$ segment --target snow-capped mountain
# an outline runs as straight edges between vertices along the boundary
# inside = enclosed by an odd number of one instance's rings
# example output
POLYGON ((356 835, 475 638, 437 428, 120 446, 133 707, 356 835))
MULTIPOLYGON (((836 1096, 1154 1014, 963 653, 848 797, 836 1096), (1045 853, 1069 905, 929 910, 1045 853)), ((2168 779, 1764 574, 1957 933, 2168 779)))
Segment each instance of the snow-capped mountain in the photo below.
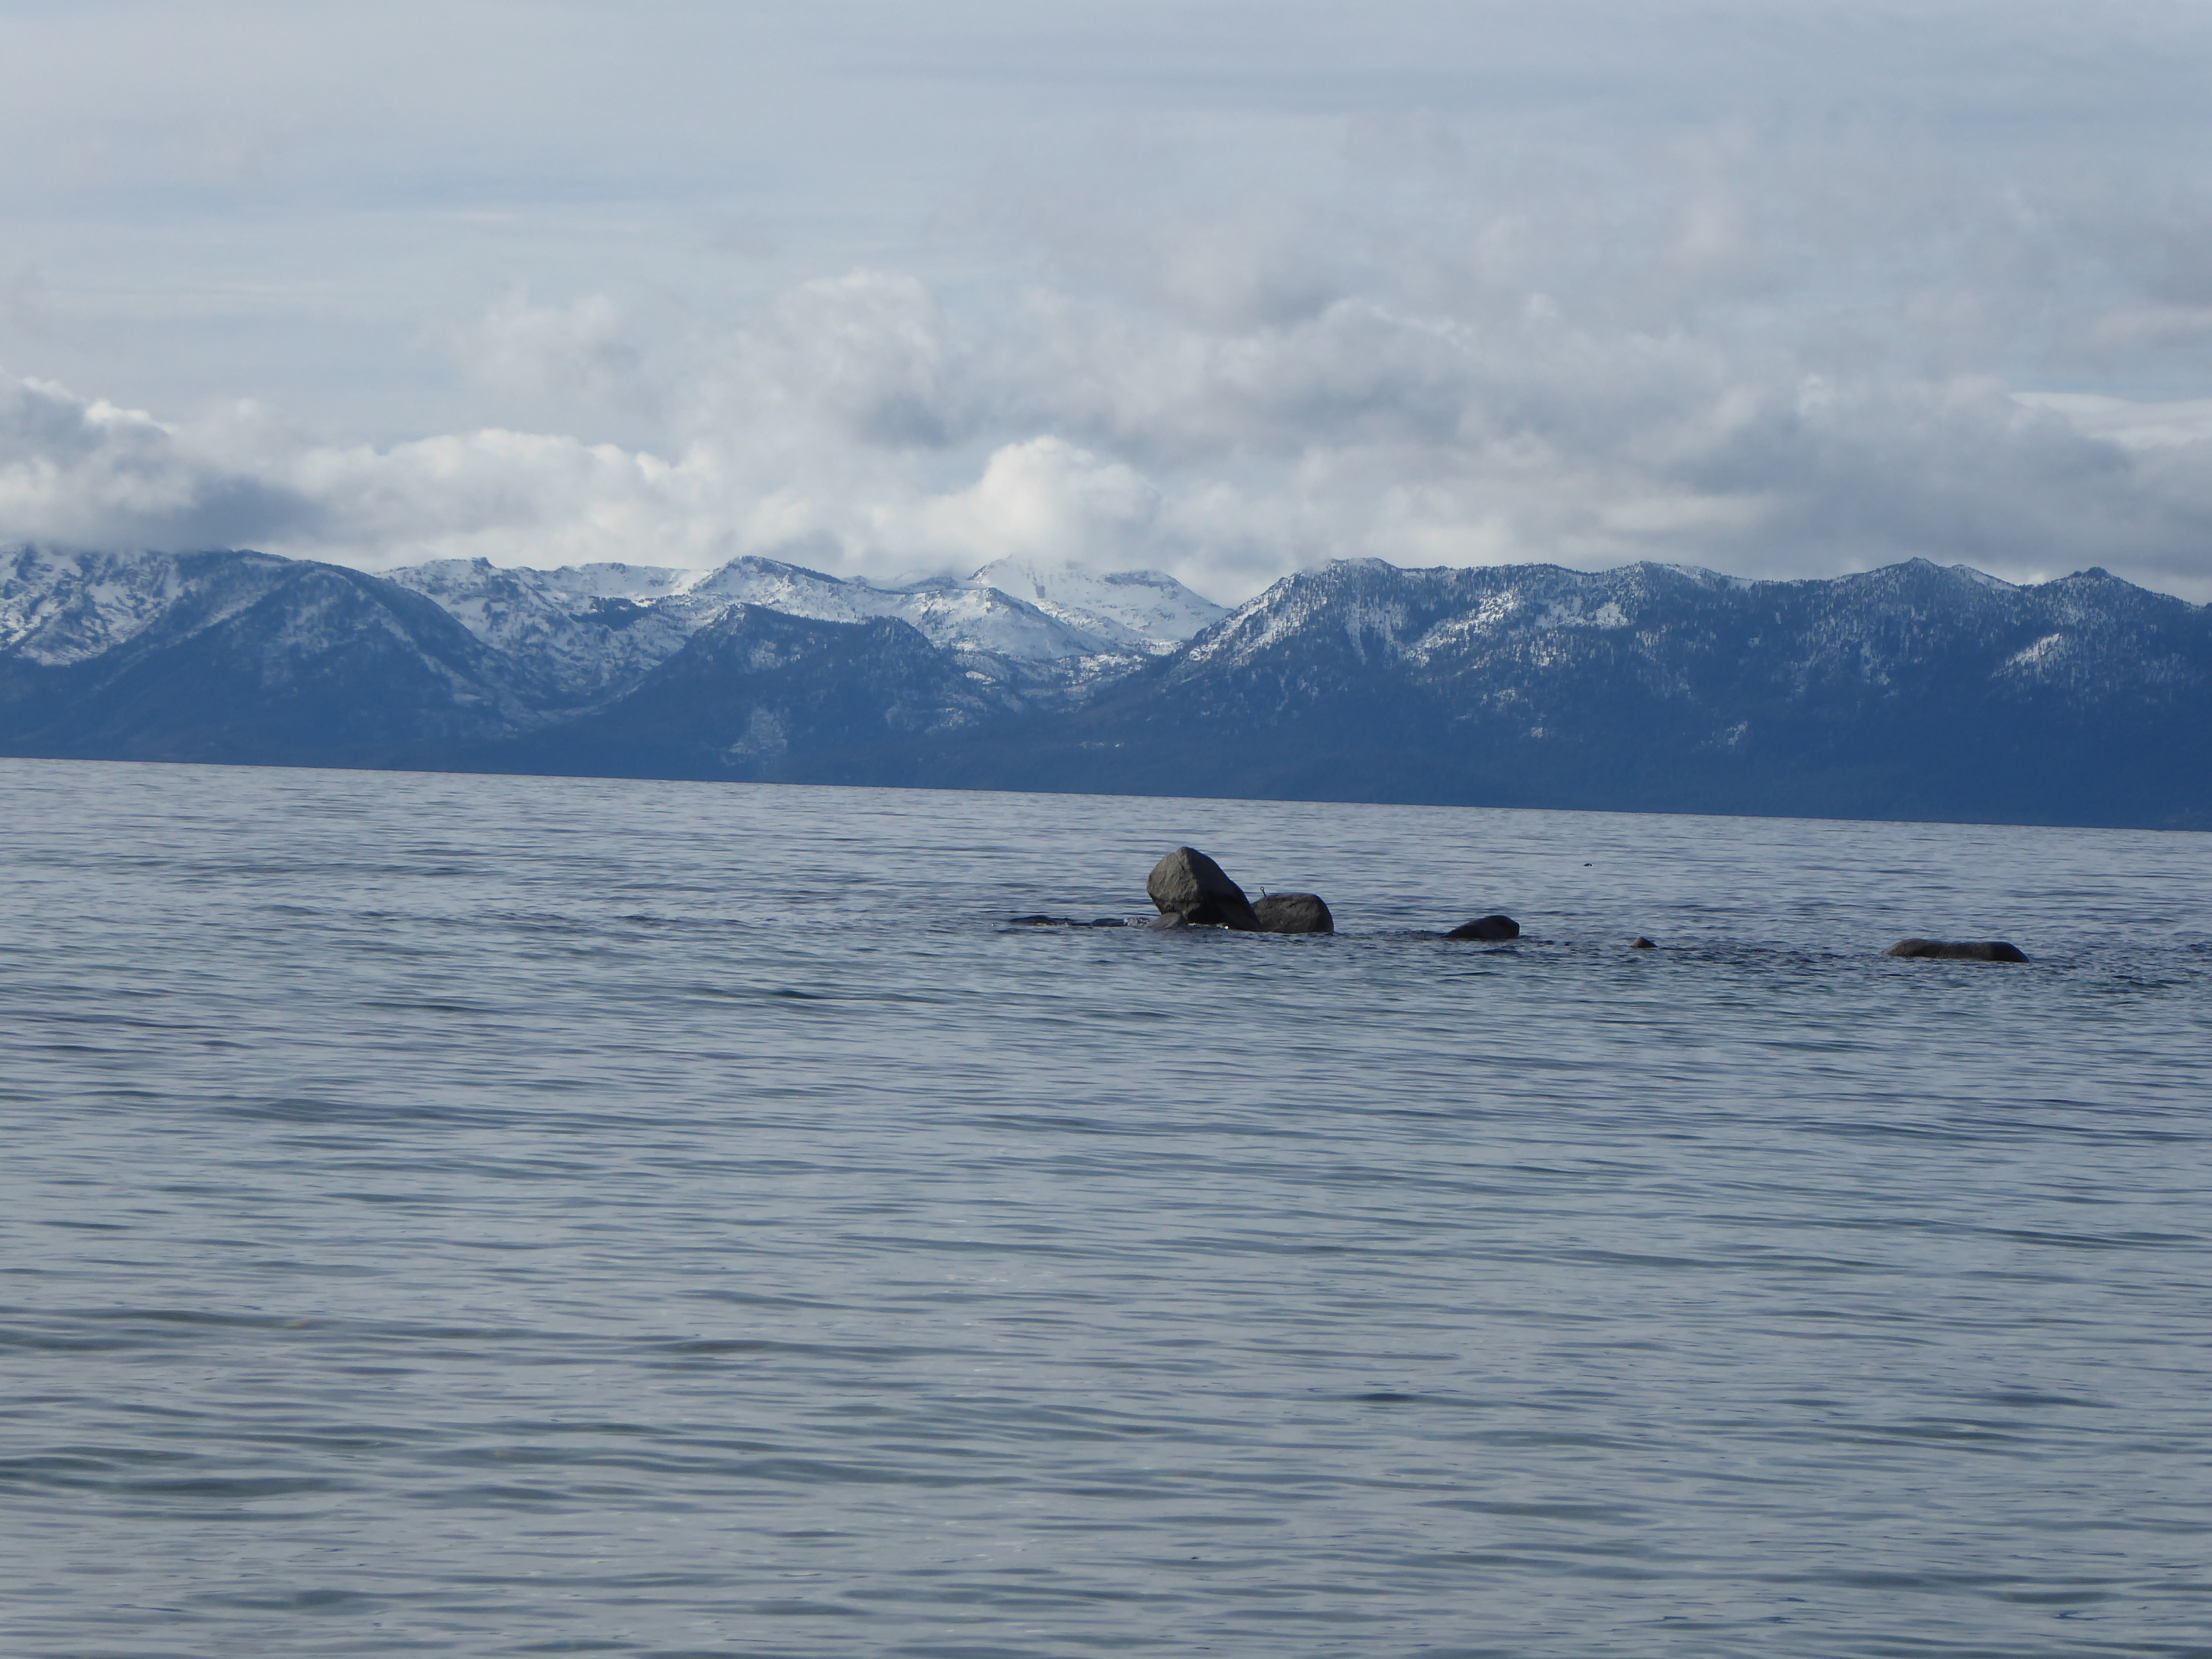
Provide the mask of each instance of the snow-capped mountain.
POLYGON ((692 573, 668 568, 603 563, 545 570, 501 568, 480 559, 438 561, 382 572, 386 579, 429 599, 477 639, 512 659, 529 662, 554 685, 562 703, 588 707, 631 684, 680 650, 700 624, 700 617, 683 602, 692 573))
POLYGON ((1281 580, 1183 653, 1167 681, 1188 689, 1292 666, 1309 698, 1321 696, 1316 665, 1331 659, 1437 689, 1462 714, 1475 705, 1539 707, 1555 690, 1583 695, 1598 671, 1626 672, 1655 699, 1722 709, 1741 696, 1778 708, 1844 702, 1861 708, 1909 701, 1940 688, 2003 699, 2036 685, 2089 701, 2160 699, 2207 681, 2207 608, 2140 589, 2095 568, 2038 586, 2015 586, 1963 566, 1940 568, 1923 559, 1831 580, 1753 581, 1686 567, 1642 564, 1597 574, 1534 566, 1406 570, 1372 559, 1337 562, 1281 580))
POLYGON ((1660 564, 1585 574, 1549 567, 1407 570, 1364 559, 1334 563, 1280 581, 1148 675, 1074 714, 1028 758, 1036 781, 1170 793, 2059 822, 2165 822, 2212 808, 2212 610, 2140 589, 2095 569, 2033 587, 1919 561, 1826 581, 1755 581, 1660 564))
POLYGON ((884 616, 907 622, 939 647, 958 653, 1037 665, 1100 656, 1127 656, 1128 647, 1099 632, 1077 626, 987 584, 935 579, 895 586, 836 577, 766 559, 745 556, 705 577, 690 591, 693 599, 752 604, 789 615, 825 621, 859 621, 884 616))
MULTIPOLYGON (((200 758, 254 758, 270 732, 299 732, 320 696, 356 696, 376 719, 333 720, 357 744, 326 757, 346 764, 388 760, 394 744, 506 740, 637 697, 641 707, 665 705, 665 683, 696 687, 698 662, 729 663, 728 638, 783 640, 763 617, 773 614, 839 627, 891 623, 941 664, 960 688, 939 698, 945 718, 908 719, 932 677, 914 672, 910 649, 879 629, 866 634, 872 665, 813 633, 759 647, 811 684, 840 671, 898 693, 882 712, 903 732, 928 732, 1079 701, 1144 665, 1160 643, 1113 620, 1052 612, 981 581, 938 578, 895 586, 842 579, 774 561, 744 556, 710 573, 616 562, 533 570, 448 559, 371 574, 255 553, 99 553, 23 547, 0 555, 0 750, 60 754, 160 752, 166 743, 200 758), (411 675, 379 657, 389 695, 358 678, 361 661, 395 649, 417 661, 411 675), (125 720, 111 706, 167 686, 165 705, 125 720), (247 702, 230 708, 195 689, 219 685, 247 702), (448 718, 448 701, 485 714, 473 726, 448 718), (368 611, 317 613, 312 595, 368 611), (725 624, 751 616, 734 637, 725 624)), ((852 729, 817 684, 796 738, 768 758, 852 729)), ((1220 610, 1165 577, 1146 577, 1151 605, 1194 620, 1220 610)), ((283 739, 283 757, 313 750, 305 735, 283 739)), ((609 731, 635 728, 628 717, 598 723, 609 731)))
POLYGON ((1919 561, 1836 580, 1771 583, 1658 564, 1588 574, 1547 567, 1412 570, 1362 559, 1305 570, 1178 641, 1215 608, 1163 577, 994 564, 971 579, 874 585, 752 558, 705 574, 623 564, 531 572, 450 561, 378 575, 252 553, 99 555, 27 548, 0 555, 0 753, 901 783, 1160 793, 2212 827, 2212 611, 2090 571, 2031 587, 1919 561))
POLYGON ((1167 576, 1149 571, 1102 576, 1075 565, 1036 569, 1006 560, 964 580, 940 577, 894 585, 840 577, 749 555, 706 574, 660 567, 599 564, 548 570, 495 567, 484 561, 441 561, 386 571, 385 576, 434 600, 478 639, 502 651, 532 659, 579 704, 604 700, 672 657, 692 635, 742 604, 817 621, 854 623, 881 617, 906 622, 970 672, 1031 702, 1051 703, 1080 697, 1180 643, 1229 612, 1167 576), (1006 586, 1013 580, 1042 596, 1034 601, 1006 586))
POLYGON ((97 555, 22 549, 0 556, 0 752, 18 755, 291 763, 388 764, 431 746, 508 738, 542 722, 552 689, 532 665, 487 647, 428 599, 361 571, 252 553, 97 555))
MULTIPOLYGON (((175 556, 163 554, 75 551, 24 547, 0 556, 0 653, 44 666, 58 666, 89 659, 125 643, 156 622, 181 599, 188 580, 175 556)), ((270 570, 287 562, 260 556, 238 556, 242 559, 264 560, 270 570)))

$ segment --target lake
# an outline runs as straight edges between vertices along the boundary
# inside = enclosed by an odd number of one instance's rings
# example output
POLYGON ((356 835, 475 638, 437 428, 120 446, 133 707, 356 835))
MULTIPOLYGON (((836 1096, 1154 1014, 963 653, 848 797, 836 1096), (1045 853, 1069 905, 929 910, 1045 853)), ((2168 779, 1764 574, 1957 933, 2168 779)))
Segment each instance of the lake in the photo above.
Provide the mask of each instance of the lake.
POLYGON ((625 1655, 2212 1655, 2212 838, 2201 835, 0 761, 0 1650, 15 1656, 625 1655), (1249 889, 1323 893, 1334 937, 1008 927, 1014 915, 1144 915, 1150 866, 1179 842, 1208 850, 1249 889), (2028 966, 1887 960, 1882 947, 1905 935, 2013 939, 2028 966), (1522 921, 1514 945, 1446 943, 1433 933, 1494 909, 1522 921))

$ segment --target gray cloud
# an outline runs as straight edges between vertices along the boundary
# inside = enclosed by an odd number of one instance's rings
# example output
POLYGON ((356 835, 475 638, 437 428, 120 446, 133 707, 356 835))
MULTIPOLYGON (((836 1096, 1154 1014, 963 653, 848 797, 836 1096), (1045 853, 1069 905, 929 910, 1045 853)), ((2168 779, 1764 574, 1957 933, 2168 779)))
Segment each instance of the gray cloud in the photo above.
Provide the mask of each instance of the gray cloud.
POLYGON ((701 562, 779 549, 877 574, 1036 552, 1164 566, 1230 599, 1316 557, 1369 553, 1406 562, 1669 558, 1759 574, 1822 574, 1917 554, 2030 578, 2099 562, 2155 586, 2212 599, 2212 217, 2202 169, 2212 13, 2187 5, 1437 4, 1120 4, 784 7, 515 5, 470 3, 320 20, 294 9, 134 3, 10 12, 0 45, 52 68, 0 121, 18 167, 0 185, 21 289, 1 320, 0 538, 257 544, 374 565, 440 554, 701 562))
POLYGON ((179 447, 173 433, 142 413, 76 398, 60 386, 0 376, 0 520, 15 538, 88 545, 234 546, 309 533, 319 513, 315 502, 273 480, 198 457, 179 447))

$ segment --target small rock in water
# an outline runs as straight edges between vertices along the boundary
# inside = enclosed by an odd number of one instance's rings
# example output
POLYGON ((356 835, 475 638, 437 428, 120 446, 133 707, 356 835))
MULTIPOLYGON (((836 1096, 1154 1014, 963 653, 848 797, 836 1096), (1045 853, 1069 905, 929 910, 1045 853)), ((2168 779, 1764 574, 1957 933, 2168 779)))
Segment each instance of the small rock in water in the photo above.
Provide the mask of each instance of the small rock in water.
POLYGON ((1522 930, 1512 918, 1500 914, 1493 914, 1464 923, 1444 936, 1451 939, 1491 941, 1508 940, 1518 938, 1522 930))
POLYGON ((1634 950, 1652 950, 1656 948, 1655 942, 1648 937, 1639 935, 1632 940, 1628 948, 1634 950))
POLYGON ((1261 931, 1261 925, 1245 894, 1208 855, 1188 847, 1179 847, 1163 858, 1152 872, 1147 883, 1147 894, 1163 915, 1176 915, 1189 924, 1221 926, 1241 931, 1261 931))
POLYGON ((1902 940, 1890 947, 1885 954, 1890 957, 1957 960, 2022 963, 2030 960, 2014 945, 2006 941, 1945 941, 1913 938, 1902 940))
POLYGON ((1008 918, 1007 926, 1054 927, 1074 928, 1102 928, 1121 927, 1127 925, 1124 919, 1116 917, 1098 918, 1089 921, 1040 914, 1008 918))
POLYGON ((1285 893, 1264 896, 1251 906, 1262 932, 1279 933, 1330 933, 1334 932, 1333 916, 1325 902, 1318 896, 1309 893, 1285 893))

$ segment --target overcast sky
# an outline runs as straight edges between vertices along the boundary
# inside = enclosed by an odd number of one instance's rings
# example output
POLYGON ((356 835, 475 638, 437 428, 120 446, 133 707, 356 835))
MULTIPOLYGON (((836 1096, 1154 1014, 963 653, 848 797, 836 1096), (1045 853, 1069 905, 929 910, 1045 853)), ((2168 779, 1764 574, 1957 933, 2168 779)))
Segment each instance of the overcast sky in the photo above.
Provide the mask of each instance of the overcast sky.
POLYGON ((252 546, 376 567, 436 556, 709 565, 744 551, 875 576, 972 567, 1011 552, 1169 569, 1228 601, 1317 559, 1369 554, 1401 563, 1687 562, 1752 575, 1824 575, 1919 555, 2031 580, 2099 563, 2147 585, 2212 600, 2212 3, 1765 3, 1000 0, 289 4, 0 2, 0 538, 100 546, 252 546))

